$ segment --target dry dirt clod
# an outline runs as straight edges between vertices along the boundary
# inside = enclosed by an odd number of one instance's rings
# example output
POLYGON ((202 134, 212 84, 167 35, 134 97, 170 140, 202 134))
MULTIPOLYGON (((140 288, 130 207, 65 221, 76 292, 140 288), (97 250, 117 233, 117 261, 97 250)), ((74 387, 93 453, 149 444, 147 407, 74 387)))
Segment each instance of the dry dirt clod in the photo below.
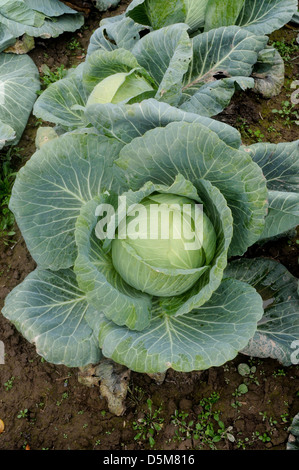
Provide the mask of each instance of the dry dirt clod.
POLYGON ((126 409, 125 402, 127 394, 130 375, 131 371, 125 367, 118 364, 108 359, 103 359, 100 363, 94 366, 92 365, 79 369, 78 379, 80 383, 89 386, 99 386, 101 396, 107 399, 109 411, 117 416, 120 416, 124 414, 126 409))
POLYGON ((161 372, 163 373, 155 373, 151 374, 149 373, 147 374, 151 379, 155 381, 157 385, 162 385, 164 383, 166 375, 166 372, 161 372))

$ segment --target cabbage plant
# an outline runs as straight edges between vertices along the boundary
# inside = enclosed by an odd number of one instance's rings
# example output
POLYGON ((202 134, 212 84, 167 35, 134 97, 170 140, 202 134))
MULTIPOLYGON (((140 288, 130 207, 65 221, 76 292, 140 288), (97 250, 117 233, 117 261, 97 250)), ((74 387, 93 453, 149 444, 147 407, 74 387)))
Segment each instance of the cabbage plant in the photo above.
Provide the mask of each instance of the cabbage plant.
POLYGON ((229 103, 236 89, 253 88, 254 80, 250 76, 261 52, 268 42, 267 36, 257 36, 237 26, 231 26, 215 29, 190 39, 187 31, 188 26, 182 23, 169 26, 148 34, 137 42, 131 51, 121 47, 112 50, 96 49, 89 54, 85 62, 70 72, 65 78, 54 83, 45 90, 35 103, 34 113, 38 118, 55 123, 67 130, 85 127, 90 124, 86 119, 85 108, 90 104, 107 102, 132 104, 152 97, 189 112, 193 112, 205 116, 214 116, 223 110, 229 103))
POLYGON ((227 107, 235 91, 251 88, 267 98, 278 94, 284 82, 284 62, 274 47, 267 46, 269 33, 290 21, 297 8, 297 0, 266 0, 261 3, 254 0, 241 0, 230 2, 220 2, 216 0, 199 0, 168 2, 157 0, 136 0, 131 3, 124 14, 103 20, 91 38, 86 62, 70 72, 67 77, 51 85, 37 100, 34 110, 36 117, 56 124, 67 130, 89 126, 84 109, 90 104, 107 102, 132 104, 153 97, 185 111, 211 117, 217 115, 227 107))
MULTIPOLYGON (((290 21, 295 21, 297 8, 297 0, 265 0, 261 2, 254 0, 235 0, 231 1, 209 0, 178 0, 174 2, 164 2, 160 0, 133 0, 124 14, 102 20, 99 27, 92 36, 88 50, 89 55, 97 49, 110 50, 117 48, 124 48, 131 51, 142 36, 150 31, 157 30, 178 23, 187 23, 189 36, 194 38, 204 32, 208 32, 214 29, 235 25, 258 36, 268 34, 280 28, 290 21)), ((278 94, 284 82, 284 63, 277 50, 268 47, 264 50, 260 51, 253 76, 255 80, 255 90, 267 98, 278 94)), ((223 79, 227 71, 224 67, 221 71, 223 79)))
POLYGON ((248 347, 251 355, 262 355, 261 339, 273 346, 267 354, 290 364, 291 344, 299 335, 297 281, 278 263, 262 260, 227 263, 231 257, 241 257, 250 246, 262 238, 298 225, 298 180, 298 143, 242 147, 238 132, 225 124, 179 110, 153 100, 132 105, 94 104, 88 108, 94 120, 94 129, 67 133, 43 145, 19 172, 13 189, 10 205, 30 252, 38 267, 7 296, 3 313, 29 341, 35 344, 38 353, 50 362, 75 367, 98 362, 102 355, 139 372, 156 373, 172 368, 179 371, 201 370, 223 364, 248 347), (162 214, 161 226, 170 230, 168 237, 149 238, 146 222, 152 205, 162 214), (177 230, 183 220, 192 233, 191 238, 177 230), (96 116, 106 111, 105 129, 96 116), (185 244, 192 239, 196 243, 190 251, 185 244), (190 209, 189 218, 183 209, 186 204, 190 209))

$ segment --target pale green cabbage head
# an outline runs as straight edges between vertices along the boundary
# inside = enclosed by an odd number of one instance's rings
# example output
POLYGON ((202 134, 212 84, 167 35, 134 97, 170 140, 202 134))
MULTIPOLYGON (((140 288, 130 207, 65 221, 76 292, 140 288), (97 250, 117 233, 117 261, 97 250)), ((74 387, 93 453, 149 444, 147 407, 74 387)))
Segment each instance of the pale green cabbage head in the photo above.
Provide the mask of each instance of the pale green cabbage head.
POLYGON ((140 203, 137 217, 130 213, 126 220, 126 238, 116 238, 112 243, 112 259, 115 268, 125 281, 130 285, 141 291, 152 295, 166 297, 180 294, 186 291, 197 281, 204 271, 202 267, 209 264, 213 258, 216 247, 216 235, 212 223, 195 201, 185 197, 172 194, 165 194, 157 193, 146 198, 140 203), (183 275, 184 281, 178 283, 178 279, 183 275))
POLYGON ((144 77, 139 76, 133 72, 126 73, 122 72, 114 74, 104 79, 99 83, 95 87, 88 98, 87 105, 95 104, 99 103, 103 104, 108 103, 114 103, 125 102, 146 92, 154 90, 153 88, 144 77))

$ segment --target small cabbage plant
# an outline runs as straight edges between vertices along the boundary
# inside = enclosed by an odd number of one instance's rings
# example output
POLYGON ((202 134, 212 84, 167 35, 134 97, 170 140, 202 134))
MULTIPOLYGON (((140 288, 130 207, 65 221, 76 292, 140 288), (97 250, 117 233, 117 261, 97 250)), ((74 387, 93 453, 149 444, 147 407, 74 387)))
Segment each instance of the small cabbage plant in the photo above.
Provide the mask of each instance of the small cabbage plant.
POLYGON ((110 125, 104 131, 95 121, 95 129, 67 133, 43 145, 18 173, 12 194, 10 205, 37 268, 7 296, 3 313, 36 348, 38 353, 50 362, 75 367, 98 362, 103 355, 135 371, 149 373, 163 372, 170 368, 180 371, 202 370, 225 363, 243 350, 252 355, 276 357, 286 364, 291 363, 291 343, 299 338, 297 281, 280 264, 270 260, 246 260, 241 257, 251 245, 263 238, 296 226, 298 219, 293 206, 296 202, 294 172, 298 172, 298 142, 278 145, 260 144, 246 148, 242 146, 237 131, 221 123, 183 112, 154 100, 131 105, 95 104, 90 107, 93 116, 108 110, 110 125), (231 256, 239 259, 229 263, 231 256))

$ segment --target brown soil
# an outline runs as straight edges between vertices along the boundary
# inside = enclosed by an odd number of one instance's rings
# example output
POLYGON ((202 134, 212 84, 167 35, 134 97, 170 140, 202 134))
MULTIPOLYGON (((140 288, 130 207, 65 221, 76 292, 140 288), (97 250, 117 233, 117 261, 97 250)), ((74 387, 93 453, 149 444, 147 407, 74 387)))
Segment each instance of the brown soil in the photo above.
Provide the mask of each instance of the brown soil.
MULTIPOLYGON (((159 385, 147 375, 132 373, 127 401, 127 411, 123 416, 117 417, 109 413, 106 401, 100 397, 98 387, 88 388, 78 382, 78 370, 50 364, 44 361, 37 355, 34 347, 26 341, 6 319, 0 315, 0 338, 5 344, 5 364, 0 366, 0 418, 6 427, 0 437, 0 449, 22 450, 63 449, 91 450, 150 449, 146 426, 142 429, 145 433, 145 440, 141 436, 135 438, 141 431, 135 428, 142 425, 141 419, 148 419, 149 425, 160 422, 161 430, 154 433, 155 449, 285 449, 290 422, 299 409, 298 381, 299 377, 299 366, 284 368, 277 361, 252 359, 240 354, 232 361, 219 368, 213 368, 208 371, 185 374, 168 371, 163 385, 159 385), (224 433, 218 443, 214 436, 219 436, 216 411, 224 425, 224 429, 235 437, 234 443, 224 433), (245 363, 255 367, 247 379, 238 374, 238 363, 245 363), (151 417, 147 401, 150 397, 157 413, 151 417), (245 383, 249 390, 244 394, 235 393, 239 386, 245 383), (211 409, 208 403, 212 396, 215 402, 211 409), (174 424, 174 415, 179 413, 177 420, 174 424)), ((290 92, 290 81, 298 79, 299 70, 298 59, 294 53, 292 62, 288 62, 285 87, 279 96, 270 100, 264 100, 251 92, 239 93, 235 96, 229 108, 217 118, 240 128, 245 143, 250 144, 261 137, 253 133, 258 129, 264 136, 263 141, 279 142, 298 139, 298 126, 292 122, 288 127, 280 120, 273 122, 271 109, 280 107, 282 101, 286 100, 290 92), (270 124, 276 129, 269 131, 270 124)), ((53 71, 62 64, 67 68, 83 60, 90 36, 103 16, 120 14, 130 1, 122 1, 120 8, 102 15, 93 11, 86 21, 86 26, 78 33, 66 34, 49 41, 37 40, 36 47, 30 54, 39 68, 45 62, 53 71), (68 45, 75 39, 81 44, 74 50, 68 45)), ((35 268, 35 264, 28 252, 17 226, 16 233, 10 243, 5 240, 0 240, 0 311, 7 294, 35 268)), ((298 278, 299 236, 290 236, 263 245, 251 247, 246 257, 265 256, 279 260, 298 278)), ((35 118, 31 117, 19 146, 23 159, 17 159, 14 163, 17 170, 35 150, 34 140, 37 127, 35 118)), ((275 34, 289 42, 296 36, 297 32, 284 28, 275 34)))

